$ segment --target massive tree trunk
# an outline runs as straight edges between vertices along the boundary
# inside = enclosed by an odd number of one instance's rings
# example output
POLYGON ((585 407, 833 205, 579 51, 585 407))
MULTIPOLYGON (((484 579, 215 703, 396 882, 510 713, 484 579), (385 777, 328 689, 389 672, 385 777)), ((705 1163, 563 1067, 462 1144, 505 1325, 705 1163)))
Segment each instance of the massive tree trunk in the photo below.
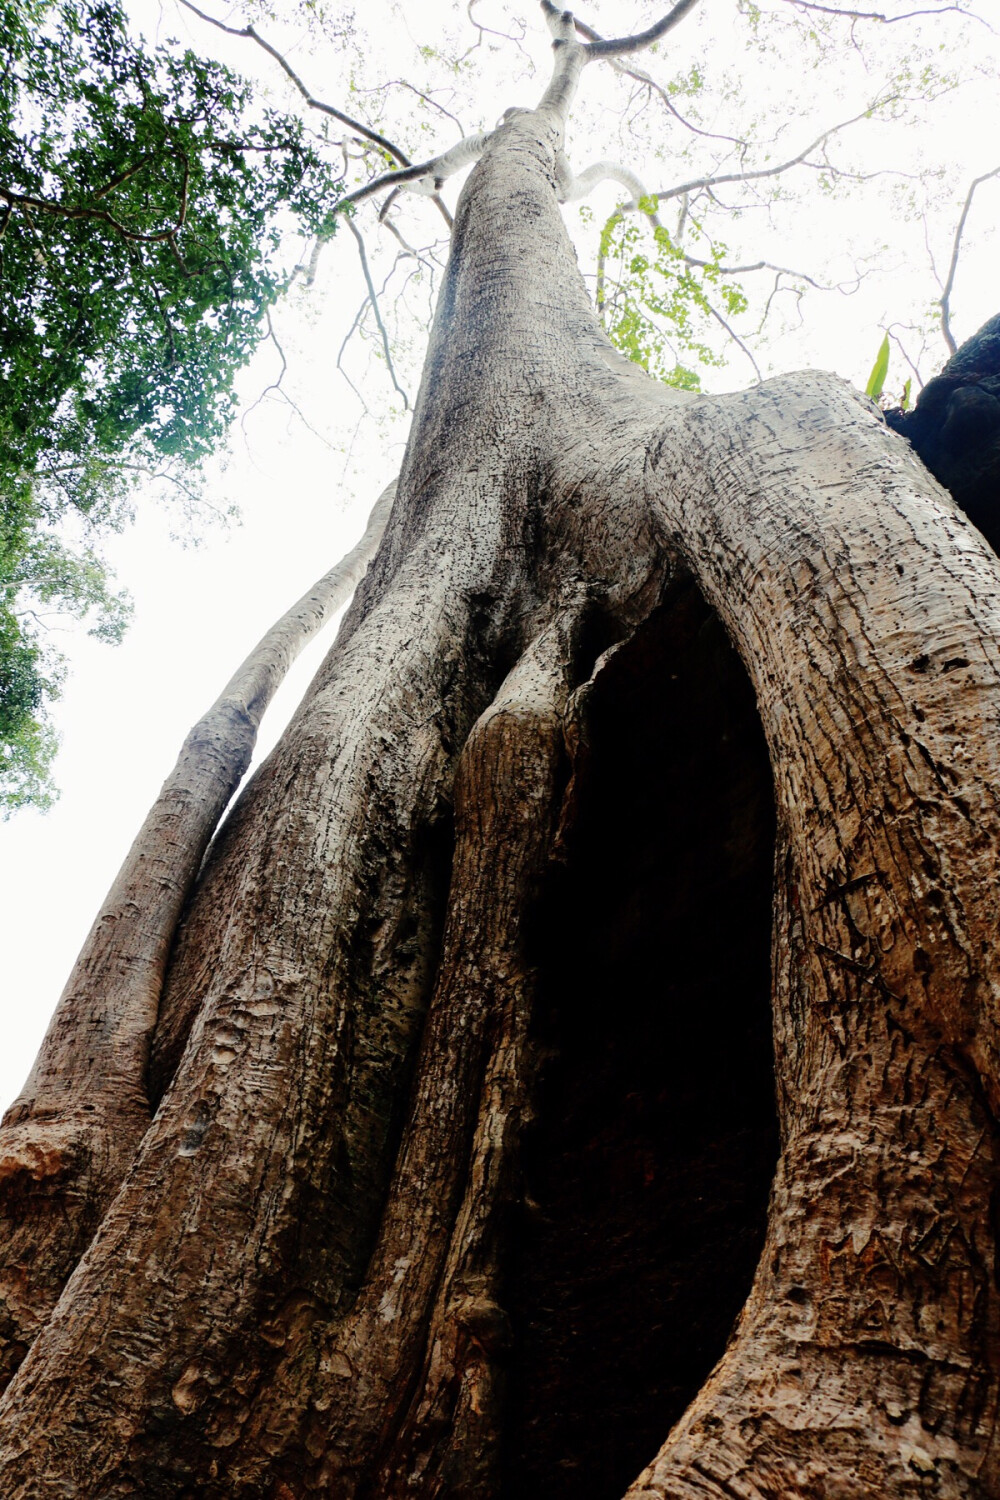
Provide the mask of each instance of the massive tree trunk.
MULTIPOLYGON (((514 114, 491 138, 463 193, 410 440, 385 537, 326 662, 278 747, 247 787, 210 848, 169 948, 166 976, 141 1047, 141 1125, 102 1167, 100 1211, 80 1245, 79 1176, 66 1155, 18 1190, 19 1238, 6 1253, 6 1336, 12 1377, 1 1406, 0 1493, 30 1497, 548 1496, 766 1500, 997 1496, 1000 1311, 996 1257, 1000 619, 998 560, 910 450, 848 386, 820 373, 781 378, 735 396, 686 398, 662 389, 614 352, 595 323, 556 204, 563 98, 550 91, 539 111, 514 114)), ((61 1028, 67 1068, 105 1028, 98 996, 61 1028)), ((31 1161, 48 1162, 43 1109, 34 1118, 31 1161)))

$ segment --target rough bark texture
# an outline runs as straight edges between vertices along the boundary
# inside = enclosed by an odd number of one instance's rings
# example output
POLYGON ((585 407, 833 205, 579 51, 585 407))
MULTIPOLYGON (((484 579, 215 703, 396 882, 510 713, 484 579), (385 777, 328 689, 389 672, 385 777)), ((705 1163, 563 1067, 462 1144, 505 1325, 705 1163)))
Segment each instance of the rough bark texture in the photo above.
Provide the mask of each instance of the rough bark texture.
POLYGON ((994 1203, 1000 1079, 996 881, 1000 828, 1000 572, 982 538, 868 404, 832 376, 799 374, 729 397, 674 398, 617 355, 596 327, 555 203, 567 70, 536 112, 514 114, 490 139, 462 197, 414 424, 387 533, 330 655, 291 726, 214 841, 173 942, 151 1045, 148 1084, 156 1109, 88 1246, 0 1404, 0 1491, 7 1497, 576 1496, 716 1500, 988 1499, 1000 1492, 1000 1334, 994 1203))
POLYGON ((150 1119, 146 1072, 167 961, 180 914, 215 828, 250 763, 261 719, 293 660, 328 617, 347 601, 380 541, 394 493, 392 484, 376 503, 362 539, 269 629, 186 738, 178 758, 110 890, 73 969, 28 1080, 0 1126, 0 1386, 5 1386, 53 1306, 121 1181, 150 1119))

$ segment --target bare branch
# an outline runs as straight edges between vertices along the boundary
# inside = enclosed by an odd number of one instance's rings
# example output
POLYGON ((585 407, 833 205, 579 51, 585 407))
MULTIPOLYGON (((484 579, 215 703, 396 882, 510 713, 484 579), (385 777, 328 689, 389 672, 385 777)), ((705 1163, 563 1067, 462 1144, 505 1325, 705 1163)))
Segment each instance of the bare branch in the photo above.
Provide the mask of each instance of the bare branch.
POLYGON ((706 305, 710 313, 744 354, 752 365, 756 375, 758 383, 762 382, 763 377, 752 352, 726 320, 711 303, 707 301, 706 305))
POLYGON ((406 79, 396 78, 387 81, 372 88, 358 90, 359 93, 367 94, 376 93, 381 94, 391 88, 403 88, 414 94, 428 105, 441 113, 455 125, 460 135, 465 136, 465 128, 457 117, 430 94, 418 88, 406 79))
POLYGON ((678 0, 666 16, 642 33, 619 38, 595 40, 586 43, 587 58, 609 58, 634 53, 645 49, 665 35, 692 11, 698 0, 678 0))
POLYGON ((339 200, 334 211, 339 212, 350 205, 358 203, 386 188, 394 188, 412 184, 409 191, 422 192, 434 197, 447 178, 481 155, 489 137, 488 133, 476 133, 461 140, 442 154, 421 163, 384 173, 339 200))
POLYGON ((472 11, 479 0, 467 0, 466 10, 469 22, 479 34, 477 40, 462 56, 458 61, 462 61, 482 45, 484 35, 492 35, 513 43, 529 62, 531 62, 530 54, 525 50, 523 43, 526 30, 526 26, 523 20, 514 23, 519 27, 519 35, 502 31, 484 25, 476 21, 472 11))
MULTIPOLYGON (((721 133, 708 131, 696 125, 679 111, 666 90, 644 70, 630 64, 626 64, 614 59, 610 59, 611 65, 616 72, 637 82, 651 92, 656 94, 671 115, 688 130, 702 138, 725 141, 745 149, 747 143, 740 138, 721 133)), ((596 41, 602 40, 599 34, 576 19, 576 30, 585 38, 596 41)))
MULTIPOLYGON (((627 168, 613 161, 601 161, 590 166, 577 176, 573 175, 562 152, 557 158, 557 182, 561 202, 571 202, 583 198, 598 185, 605 181, 614 181, 624 187, 631 195, 631 199, 621 206, 621 210, 631 212, 640 211, 643 200, 649 196, 640 179, 627 168)), ((660 227, 656 212, 645 209, 647 216, 656 227, 660 227)))
MULTIPOLYGON (((608 59, 616 72, 637 82, 656 94, 671 114, 686 128, 696 134, 705 138, 725 141, 744 147, 746 143, 739 138, 705 130, 695 125, 679 112, 665 89, 644 70, 629 64, 623 63, 612 57, 608 59)), ((574 23, 577 33, 588 41, 601 44, 606 40, 600 33, 582 21, 574 14, 574 23)))
POLYGON ((363 408, 365 415, 371 416, 371 413, 363 397, 343 367, 342 360, 348 344, 359 325, 369 302, 367 295, 358 310, 342 343, 336 361, 336 367, 357 397, 363 408))
POLYGON ((391 141, 354 118, 313 96, 305 84, 280 52, 257 32, 251 23, 242 28, 229 26, 204 12, 189 0, 177 0, 180 4, 206 22, 231 35, 252 40, 277 62, 309 106, 332 117, 356 131, 367 140, 376 145, 403 167, 410 166, 410 159, 391 141))
POLYGON ((767 270, 805 282, 821 291, 843 290, 841 286, 829 286, 819 282, 805 273, 764 260, 740 265, 726 265, 704 260, 681 251, 682 257, 686 264, 699 269, 712 269, 722 275, 734 276, 748 274, 763 270, 767 270))
MULTIPOLYGON (((241 28, 229 26, 204 12, 190 0, 177 1, 207 23, 228 34, 252 40, 277 62, 308 105, 346 125, 397 162, 403 170, 411 169, 411 160, 394 142, 361 122, 314 96, 283 55, 250 24, 241 28)), ((434 192, 430 197, 451 230, 453 226, 453 218, 438 193, 434 192)), ((359 201, 369 193, 363 188, 358 196, 349 195, 339 203, 359 201)), ((368 186, 376 192, 384 179, 380 178, 368 186)), ((306 281, 309 285, 313 278, 312 273, 306 281)))
POLYGON ((406 393, 398 381, 392 361, 388 337, 381 315, 373 282, 371 276, 362 236, 350 217, 347 218, 347 224, 358 245, 359 255, 376 323, 381 337, 385 358, 393 385, 403 399, 405 409, 409 410, 409 401, 406 393))
POLYGON ((896 16, 890 16, 881 12, 864 11, 825 5, 815 0, 786 0, 795 10, 820 12, 839 18, 854 20, 871 20, 886 24, 890 24, 923 16, 937 16, 951 12, 984 25, 992 32, 993 30, 985 18, 965 9, 961 4, 952 3, 937 7, 928 7, 916 9, 896 16))
POLYGON ((1000 175, 1000 165, 990 171, 973 180, 967 193, 953 242, 952 254, 947 277, 940 300, 942 333, 950 353, 954 355, 957 351, 957 345, 952 333, 950 320, 951 314, 950 301, 957 271, 962 239, 975 192, 982 183, 1000 175))
POLYGON ((659 191, 654 195, 661 201, 725 183, 743 182, 776 176, 798 165, 807 164, 806 160, 812 152, 823 146, 834 134, 871 115, 874 110, 894 102, 892 97, 877 102, 864 111, 830 128, 794 157, 772 167, 729 173, 711 175, 689 181, 669 189, 659 191))
POLYGON ((430 199, 438 209, 445 221, 449 231, 454 227, 454 219, 439 193, 435 192, 430 199))

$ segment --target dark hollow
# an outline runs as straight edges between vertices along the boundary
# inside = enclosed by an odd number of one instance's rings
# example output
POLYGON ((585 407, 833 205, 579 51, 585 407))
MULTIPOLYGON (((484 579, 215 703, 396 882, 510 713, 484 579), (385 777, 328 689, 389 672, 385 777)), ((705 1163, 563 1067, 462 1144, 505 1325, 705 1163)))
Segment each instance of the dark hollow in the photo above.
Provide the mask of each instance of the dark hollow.
POLYGON ((564 862, 556 867, 536 914, 531 947, 542 976, 534 1046, 539 1062, 534 1121, 524 1131, 524 1197, 514 1235, 508 1295, 514 1333, 504 1478, 506 1500, 617 1500, 658 1448, 717 1360, 749 1290, 762 1243, 777 1147, 770 1009, 770 935, 774 816, 770 769, 750 684, 717 619, 688 583, 609 661, 593 689, 564 862))

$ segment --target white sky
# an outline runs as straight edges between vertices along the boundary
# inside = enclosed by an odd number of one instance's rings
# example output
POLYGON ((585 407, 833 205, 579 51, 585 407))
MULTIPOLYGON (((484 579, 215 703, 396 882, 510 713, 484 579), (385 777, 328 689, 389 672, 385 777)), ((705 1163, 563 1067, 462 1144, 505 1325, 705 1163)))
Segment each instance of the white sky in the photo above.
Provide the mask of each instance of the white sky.
MULTIPOLYGON (((348 368, 375 415, 368 417, 335 366, 336 353, 364 294, 354 244, 346 233, 324 251, 315 288, 295 294, 275 320, 290 363, 289 387, 318 438, 278 399, 265 401, 233 436, 231 461, 217 480, 218 494, 239 503, 244 524, 230 533, 210 529, 201 547, 185 550, 172 541, 166 508, 141 505, 136 526, 109 547, 120 578, 136 598, 135 622, 123 646, 112 650, 75 631, 64 639, 72 670, 54 717, 64 740, 55 770, 62 798, 47 815, 26 809, 0 828, 0 1036, 0 1109, 17 1094, 86 929, 188 729, 266 627, 355 540, 378 493, 398 468, 407 419, 387 411, 392 395, 384 365, 368 345, 348 350, 348 368)), ((893 178, 853 188, 853 201, 823 200, 806 209, 751 212, 725 235, 732 250, 808 269, 833 255, 843 267, 853 254, 853 236, 887 243, 877 275, 851 298, 816 298, 804 330, 787 330, 769 349, 771 369, 821 365, 863 385, 886 323, 925 315, 936 293, 920 220, 912 221, 893 178)), ((981 63, 983 79, 943 101, 931 133, 875 131, 869 159, 933 159, 954 165, 939 184, 941 201, 928 238, 939 265, 947 265, 950 235, 970 179, 1000 164, 1000 108, 996 96, 997 41, 984 30, 939 22, 950 63, 981 63)), ((388 0, 370 0, 364 11, 370 40, 311 57, 300 32, 260 20, 320 95, 361 116, 374 96, 350 92, 341 72, 349 64, 359 85, 400 76, 449 88, 447 70, 430 58, 414 61, 415 46, 443 46, 442 33, 466 28, 465 7, 442 0, 410 0, 403 13, 388 0)), ((708 47, 723 79, 747 78, 755 111, 802 103, 822 125, 851 114, 861 85, 856 56, 847 55, 830 74, 802 58, 789 71, 734 47, 732 0, 704 0, 702 19, 673 33, 670 55, 638 61, 665 82, 708 47), (832 96, 837 85, 849 96, 843 105, 832 96)), ((674 140, 659 117, 647 111, 624 144, 620 137, 618 84, 588 68, 569 143, 575 165, 629 151, 650 190, 686 178, 671 156, 674 140)), ((496 53, 481 47, 482 71, 437 96, 459 115, 466 131, 492 123, 510 103, 530 103, 539 91, 522 51, 495 40, 496 53)), ((992 183, 976 199, 954 302, 959 340, 996 311, 994 227, 1000 205, 1000 184, 992 183)), ((175 36, 273 84, 275 69, 247 43, 230 42, 165 3, 137 0, 130 8, 148 35, 175 36)), ((455 127, 398 89, 386 100, 384 128, 418 159, 453 142, 455 127)), ((330 627, 306 652, 265 720, 257 759, 271 747, 332 636, 330 627)), ((660 4, 604 0, 580 12, 606 32, 638 29, 659 14, 660 4)), ((413 395, 420 356, 419 323, 402 312, 395 319, 400 372, 413 395)), ((433 208, 411 199, 398 220, 407 235, 428 241, 437 233, 433 208)), ((242 381, 250 401, 276 373, 276 356, 267 348, 242 381)), ((714 389, 746 384, 752 371, 737 350, 727 371, 711 372, 714 389)), ((806 122, 790 124, 774 159, 787 157, 819 133, 806 122)), ((526 48, 545 66, 548 41, 528 0, 526 48)), ((380 284, 399 246, 372 240, 372 270, 380 284)), ((598 225, 616 203, 614 190, 605 187, 591 205, 598 225)), ((578 240, 585 270, 597 236, 594 228, 578 240)), ((415 313, 427 305, 427 285, 410 288, 415 313)), ((502 7, 483 2, 475 13, 490 25, 502 7)), ((925 376, 944 358, 941 345, 930 351, 925 376)), ((895 27, 880 29, 888 47, 902 42, 895 27)), ((579 210, 572 207, 567 222, 581 235, 579 210)), ((241 11, 213 11, 241 25, 241 11)))

